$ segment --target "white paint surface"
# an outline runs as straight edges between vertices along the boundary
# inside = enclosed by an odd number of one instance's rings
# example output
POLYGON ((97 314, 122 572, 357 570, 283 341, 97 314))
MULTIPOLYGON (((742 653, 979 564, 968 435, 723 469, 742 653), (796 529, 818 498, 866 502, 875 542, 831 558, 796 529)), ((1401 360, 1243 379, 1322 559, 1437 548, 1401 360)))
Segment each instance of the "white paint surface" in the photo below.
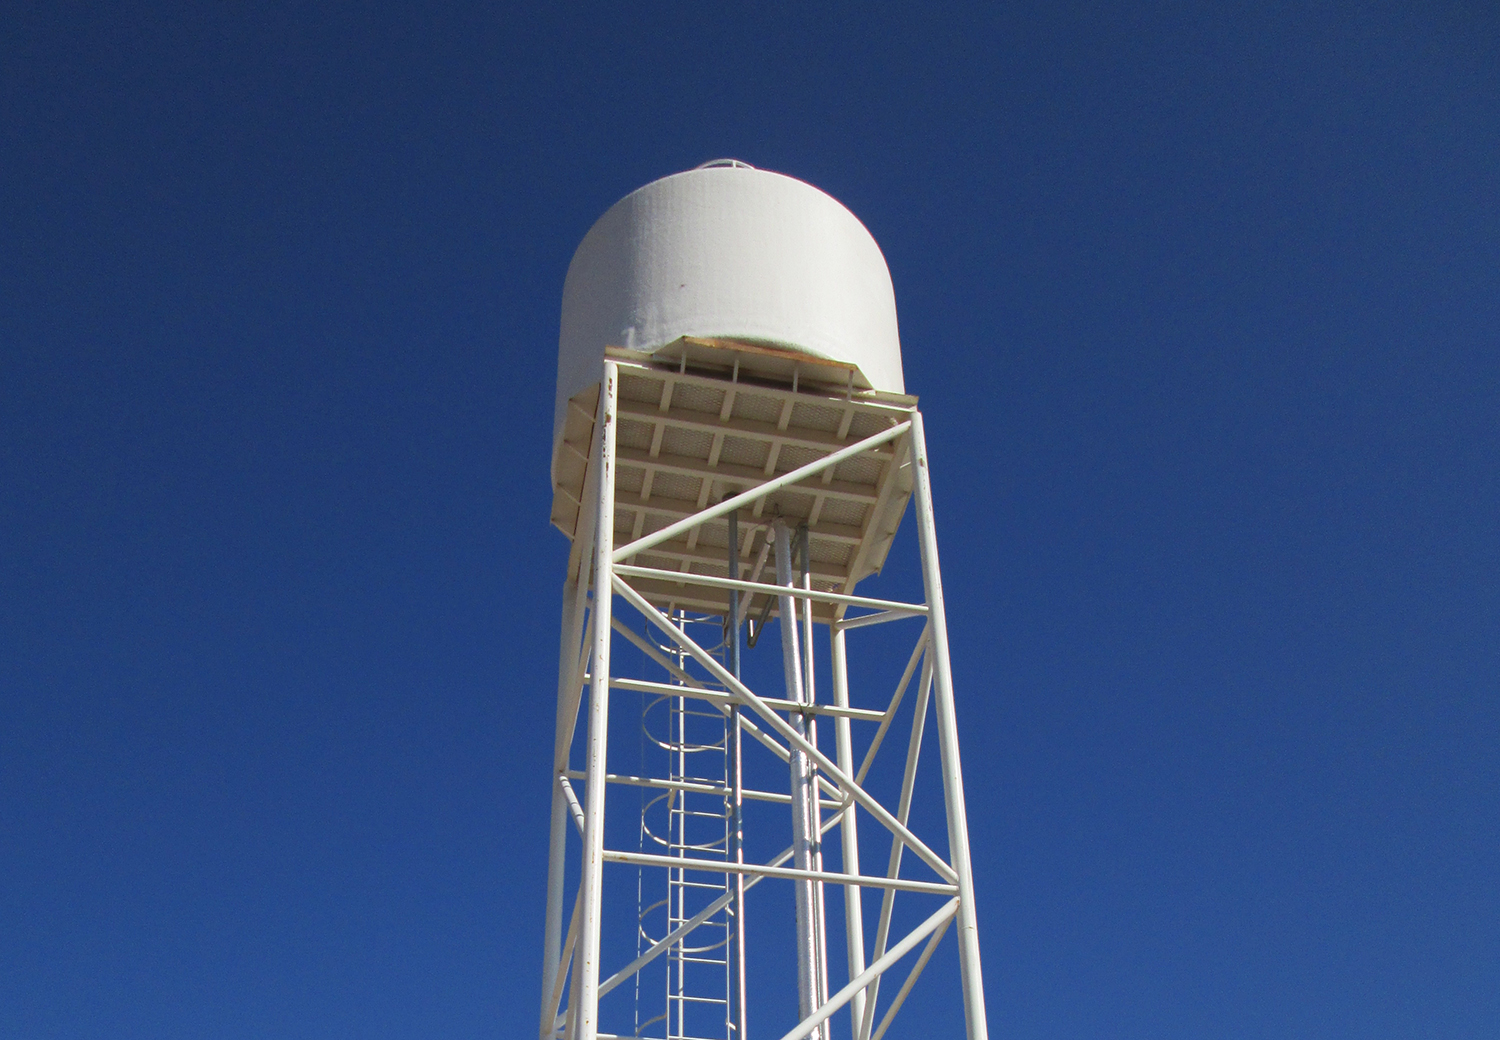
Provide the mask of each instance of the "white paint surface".
POLYGON ((702 167, 650 183, 617 202, 588 232, 572 259, 564 285, 553 450, 561 437, 567 399, 597 382, 607 344, 654 352, 684 336, 746 340, 856 365, 873 390, 904 392, 895 302, 888 268, 874 239, 854 215, 832 197, 794 178, 741 166, 702 167))

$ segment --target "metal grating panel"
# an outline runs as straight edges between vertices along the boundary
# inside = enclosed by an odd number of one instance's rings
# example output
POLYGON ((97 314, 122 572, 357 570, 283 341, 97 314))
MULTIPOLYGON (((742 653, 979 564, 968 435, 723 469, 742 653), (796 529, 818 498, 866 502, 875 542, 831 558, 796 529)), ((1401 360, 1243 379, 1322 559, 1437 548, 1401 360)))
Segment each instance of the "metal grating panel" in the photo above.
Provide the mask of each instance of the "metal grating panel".
POLYGON ((725 391, 697 385, 680 383, 674 386, 672 408, 718 415, 722 407, 725 391))
POLYGON ((835 467, 835 479, 857 484, 873 485, 877 484, 886 465, 881 460, 865 457, 855 457, 846 460, 835 467))
MULTIPOLYGON (((619 357, 622 412, 617 429, 617 545, 651 534, 766 479, 766 463, 775 455, 774 473, 784 474, 901 421, 915 405, 914 399, 808 385, 793 392, 790 386, 733 382, 727 367, 722 377, 641 360, 621 361, 619 357), (732 395, 729 419, 721 420, 725 400, 732 395)), ((822 587, 851 593, 858 578, 879 568, 912 488, 909 470, 890 471, 891 444, 795 485, 783 488, 741 512, 741 557, 746 577, 764 540, 769 519, 780 514, 793 523, 812 523, 810 548, 815 580, 822 587)), ((554 464, 553 523, 571 535, 587 471, 583 456, 591 447, 595 393, 580 395, 569 417, 568 440, 554 464)), ((676 571, 726 574, 726 523, 715 519, 640 555, 637 562, 676 571)), ((683 605, 698 593, 675 591, 670 598, 683 605)), ((712 613, 719 600, 710 596, 699 605, 712 613)))
POLYGON ((621 400, 632 401, 640 403, 658 403, 661 397, 662 385, 661 380, 633 375, 622 371, 619 387, 619 396, 621 400))
POLYGON ((664 453, 696 459, 708 460, 714 436, 709 432, 668 425, 662 437, 661 449, 664 453))
POLYGON ((864 523, 867 511, 867 507, 855 502, 830 498, 825 500, 819 518, 827 522, 862 527, 864 523))
POLYGON ((622 465, 618 470, 616 480, 616 486, 617 494, 632 495, 637 495, 641 492, 646 471, 622 465))
POLYGON ((720 455, 720 461, 727 464, 747 466, 758 469, 763 469, 772 445, 765 441, 759 441, 737 436, 726 436, 720 455))
POLYGON ((634 420, 622 418, 617 427, 617 443, 618 447, 648 450, 652 441, 653 429, 649 424, 634 420))
POLYGON ((657 471, 652 487, 652 500, 662 499, 673 500, 687 510, 695 510, 702 485, 702 478, 667 472, 657 471))
POLYGON ((837 432, 842 422, 846 409, 823 405, 806 403, 797 403, 792 410, 791 425, 801 428, 817 430, 825 432, 837 432))
POLYGON ((876 434, 889 427, 891 420, 889 416, 880 414, 874 414, 867 412, 857 412, 851 422, 848 436, 852 440, 856 440, 876 434))
POLYGON ((779 419, 783 404, 778 398, 742 390, 736 396, 732 413, 734 417, 764 422, 776 423, 779 419))
POLYGON ((816 461, 824 457, 827 453, 804 447, 789 445, 782 448, 777 461, 776 470, 779 473, 787 472, 816 461))

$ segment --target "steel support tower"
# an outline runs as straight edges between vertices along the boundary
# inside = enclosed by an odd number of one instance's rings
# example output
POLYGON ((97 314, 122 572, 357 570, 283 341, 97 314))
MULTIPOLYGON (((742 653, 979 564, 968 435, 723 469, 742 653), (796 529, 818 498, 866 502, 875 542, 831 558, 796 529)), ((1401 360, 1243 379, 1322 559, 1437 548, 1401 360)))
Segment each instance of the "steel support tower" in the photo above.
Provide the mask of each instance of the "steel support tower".
POLYGON ((767 378, 767 350, 750 345, 687 339, 649 354, 612 346, 605 351, 598 385, 569 399, 553 520, 573 537, 563 598, 539 1039, 573 1040, 637 1035, 630 1019, 602 1021, 600 1002, 657 959, 712 947, 725 984, 723 1036, 881 1040, 946 935, 954 935, 967 1038, 984 1040, 987 1030, 947 627, 922 417, 912 396, 856 390, 848 366, 788 353, 785 379, 767 378), (722 764, 713 776, 690 771, 681 753, 671 768, 638 775, 610 771, 611 694, 621 691, 668 699, 680 728, 690 712, 723 720, 722 764), (765 959, 796 966, 797 1020, 775 1021, 757 988, 771 972, 758 970, 757 919, 745 893, 763 883, 793 888, 795 949, 765 959), (680 830, 661 849, 623 847, 628 803, 609 793, 640 790, 680 807, 707 797, 716 837, 699 841, 680 830), (914 506, 924 597, 917 603, 858 595, 855 583, 884 560, 909 501, 914 506), (611 903, 634 893, 637 870, 676 878, 669 926, 649 944, 613 941, 611 903), (924 836, 911 814, 925 730, 936 730, 946 833, 924 836), (743 632, 773 619, 780 631, 782 678, 752 689, 741 670, 743 632), (906 666, 880 686, 850 687, 850 661, 879 643, 884 662, 897 642, 906 666), (655 663, 658 679, 630 677, 611 658, 625 640, 655 663), (886 852, 876 871, 860 866, 861 834, 886 852), (894 925, 897 899, 917 907, 915 928, 894 925), (842 938, 829 942, 830 900, 841 901, 842 938), (690 878, 706 896, 690 905, 679 886, 690 878), (741 377, 746 351, 757 354, 756 378, 741 377), (830 977, 829 947, 842 947, 844 964, 830 977), (684 624, 688 615, 722 617, 721 625, 684 624), (819 670, 831 679, 826 697, 815 688, 819 670), (748 807, 770 815, 747 824, 748 807))

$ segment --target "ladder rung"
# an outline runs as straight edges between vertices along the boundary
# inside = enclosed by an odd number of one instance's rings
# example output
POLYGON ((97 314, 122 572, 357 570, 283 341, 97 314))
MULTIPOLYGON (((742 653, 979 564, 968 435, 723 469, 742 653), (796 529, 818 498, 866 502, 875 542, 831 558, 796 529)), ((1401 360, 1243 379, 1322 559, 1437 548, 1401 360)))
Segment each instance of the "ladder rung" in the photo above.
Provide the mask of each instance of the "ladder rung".
MULTIPOLYGON (((699 860, 697 864, 667 865, 667 900, 654 906, 654 913, 663 914, 669 932, 687 923, 711 901, 730 891, 732 796, 728 721, 721 711, 694 698, 687 689, 666 698, 669 737, 660 742, 668 753, 669 768, 653 774, 683 785, 664 796, 668 828, 660 842, 670 857, 699 860), (710 866, 716 857, 723 857, 724 872, 710 866), (704 874, 709 880, 689 880, 704 874), (695 774, 700 768, 711 775, 695 774)), ((731 1003, 727 989, 727 973, 732 963, 730 942, 739 926, 731 907, 724 907, 698 924, 699 938, 682 937, 665 953, 672 966, 664 1013, 637 1027, 648 1031, 665 1018, 664 1040, 741 1040, 742 1031, 730 1019, 731 1003), (717 1037, 678 1035, 696 1014, 704 1026, 708 1019, 721 1017, 725 1020, 717 1037), (713 1010, 687 1012, 688 1003, 713 1010)), ((708 689, 723 690, 719 684, 708 682, 708 689)), ((670 658, 675 650, 664 647, 670 658)))

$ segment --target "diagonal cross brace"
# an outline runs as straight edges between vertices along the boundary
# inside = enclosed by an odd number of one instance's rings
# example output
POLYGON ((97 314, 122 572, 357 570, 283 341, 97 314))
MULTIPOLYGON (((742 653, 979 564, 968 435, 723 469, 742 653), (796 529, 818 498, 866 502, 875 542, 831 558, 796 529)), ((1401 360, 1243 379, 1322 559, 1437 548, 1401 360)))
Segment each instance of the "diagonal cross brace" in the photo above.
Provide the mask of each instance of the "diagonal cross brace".
POLYGON ((678 536, 708 521, 755 502, 785 487, 802 481, 859 454, 904 435, 912 426, 908 419, 888 429, 784 474, 656 531, 635 540, 614 550, 610 561, 619 564, 637 554, 678 536))
MULTIPOLYGON (((618 619, 612 619, 612 627, 675 677, 695 690, 707 690, 706 685, 685 671, 618 619)), ((738 719, 739 726, 771 751, 784 762, 790 759, 787 749, 741 714, 738 719)), ((842 798, 841 792, 825 778, 818 776, 819 789, 833 798, 842 798)), ((716 705, 721 712, 727 716, 730 712, 722 705, 716 705)))
MULTIPOLYGON (((600 984, 599 995, 603 996, 641 970, 644 966, 699 926, 734 899, 734 894, 729 893, 716 899, 692 918, 685 922, 630 963, 600 984)), ((768 864, 773 867, 779 867, 794 856, 794 848, 788 847, 768 864)), ((825 822, 822 833, 826 833, 841 822, 845 810, 840 810, 825 822)), ((762 874, 747 878, 744 887, 747 891, 767 876, 762 874)))
POLYGON ((801 1040, 834 1014, 874 979, 881 975, 930 934, 951 920, 959 906, 959 897, 955 897, 933 914, 882 957, 876 961, 800 1024, 783 1036, 780 1040, 801 1040))
POLYGON ((834 783, 914 852, 947 882, 956 883, 957 875, 951 866, 934 852, 883 806, 791 726, 757 695, 736 678, 694 640, 661 618, 660 613, 622 579, 613 577, 614 590, 685 650, 746 706, 751 708, 781 737, 807 754, 834 783))

